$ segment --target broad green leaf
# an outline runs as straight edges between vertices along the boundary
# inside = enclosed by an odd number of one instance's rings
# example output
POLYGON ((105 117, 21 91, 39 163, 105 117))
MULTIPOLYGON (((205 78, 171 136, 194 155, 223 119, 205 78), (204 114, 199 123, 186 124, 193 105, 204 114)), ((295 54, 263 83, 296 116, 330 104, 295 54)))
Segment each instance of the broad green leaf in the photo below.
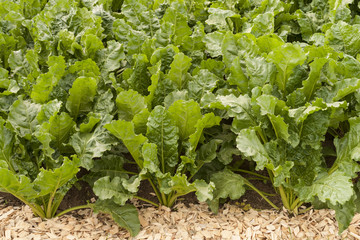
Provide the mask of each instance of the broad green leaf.
POLYGON ((81 114, 85 114, 90 111, 92 107, 92 103, 96 94, 97 88, 97 84, 95 79, 91 77, 78 77, 74 82, 71 89, 69 91, 69 96, 66 103, 66 108, 75 119, 81 114))
POLYGON ((100 200, 108 200, 106 199, 112 200, 116 203, 120 205, 125 205, 126 201, 132 198, 134 191, 133 193, 126 190, 123 184, 126 180, 126 179, 118 177, 115 177, 111 180, 109 176, 106 176, 101 178, 94 183, 93 192, 98 196, 100 200))
POLYGON ((175 167, 178 162, 178 149, 179 129, 176 125, 176 123, 169 113, 161 106, 156 106, 150 114, 147 124, 147 131, 146 135, 150 142, 157 144, 157 157, 160 162, 160 167, 163 173, 167 172, 169 169, 175 167))
POLYGON ((34 181, 34 185, 36 185, 40 190, 38 197, 47 195, 48 194, 55 194, 56 191, 71 180, 76 177, 76 175, 79 170, 78 163, 76 157, 71 160, 65 157, 65 159, 63 163, 60 167, 53 170, 49 170, 41 169, 37 177, 34 181))
POLYGON ((196 130, 194 133, 189 136, 190 149, 193 151, 195 151, 201 138, 203 134, 203 130, 206 128, 209 128, 220 124, 221 118, 217 116, 214 115, 214 113, 206 113, 202 118, 198 120, 195 126, 196 130))
POLYGON ((84 34, 81 39, 81 43, 83 47, 83 53, 85 58, 88 58, 95 59, 95 54, 100 50, 104 48, 102 41, 96 35, 92 34, 84 34))
POLYGON ((289 128, 288 124, 285 123, 284 118, 279 115, 268 114, 268 117, 272 125, 275 132, 275 136, 276 134, 277 138, 281 138, 285 140, 287 142, 290 136, 288 129, 289 128))
POLYGON ((334 93, 336 93, 337 94, 333 97, 333 101, 337 101, 344 98, 346 96, 356 91, 360 88, 360 79, 356 78, 352 78, 350 79, 345 79, 341 81, 336 82, 335 84, 334 93))
POLYGON ((128 83, 132 89, 143 95, 148 95, 148 88, 151 84, 151 76, 148 70, 149 62, 145 54, 137 54, 132 56, 135 62, 132 69, 131 75, 127 80, 128 83))
POLYGON ((337 138, 333 141, 336 148, 337 159, 335 161, 333 168, 337 168, 338 167, 349 176, 356 177, 356 172, 360 171, 358 163, 354 162, 352 159, 359 161, 358 152, 357 154, 358 147, 360 140, 360 117, 352 118, 348 120, 350 125, 350 129, 348 133, 342 138, 337 138))
POLYGON ((256 40, 256 42, 258 46, 262 52, 269 53, 274 49, 283 45, 284 43, 284 42, 278 35, 274 34, 267 34, 269 35, 265 35, 259 36, 256 40))
POLYGON ((62 102, 61 102, 56 99, 56 100, 49 101, 48 103, 44 104, 41 106, 41 110, 37 116, 37 120, 38 120, 40 124, 44 122, 49 120, 53 115, 58 113, 59 112, 62 105, 62 102))
POLYGON ((96 64, 92 59, 85 59, 87 60, 79 61, 75 62, 74 64, 69 67, 68 72, 74 74, 75 74, 79 77, 91 77, 96 79, 99 77, 100 73, 99 67, 96 64))
POLYGON ((72 119, 67 113, 63 112, 59 115, 55 115, 50 118, 49 123, 49 132, 52 136, 53 138, 52 139, 56 147, 56 148, 60 150, 64 148, 64 144, 68 143, 69 138, 74 126, 75 126, 75 122, 72 119))
POLYGON ((125 91, 121 91, 118 95, 116 99, 116 103, 118 110, 118 114, 119 118, 127 121, 131 121, 134 117, 136 114, 140 113, 143 109, 148 108, 146 104, 145 99, 142 95, 135 91, 130 89, 131 90, 125 91))
POLYGON ((129 172, 123 168, 124 163, 126 163, 126 159, 120 156, 116 155, 108 154, 110 155, 103 154, 100 159, 98 159, 94 160, 94 163, 92 168, 91 169, 90 173, 83 177, 91 186, 93 186, 94 182, 99 179, 108 175, 111 179, 115 177, 121 177, 119 178, 127 177, 129 172))
POLYGON ((205 35, 204 39, 206 50, 210 55, 211 57, 215 58, 221 55, 222 55, 222 43, 224 36, 224 35, 222 32, 216 31, 215 32, 209 33, 205 35))
POLYGON ((161 20, 161 25, 165 23, 170 24, 169 29, 171 32, 171 36, 175 46, 181 45, 184 40, 186 36, 190 36, 192 32, 190 27, 188 25, 187 20, 188 22, 187 13, 186 7, 183 1, 172 1, 171 6, 167 8, 165 13, 162 19, 161 20))
POLYGON ((262 36, 268 34, 270 34, 274 32, 274 24, 275 26, 274 19, 274 13, 270 12, 265 12, 267 13, 260 14, 254 18, 253 23, 253 25, 251 29, 251 33, 257 37, 262 36))
POLYGON ((143 164, 144 169, 146 169, 149 173, 156 174, 157 178, 160 172, 161 173, 160 167, 160 163, 158 157, 157 145, 155 143, 151 143, 147 142, 148 143, 144 143, 142 147, 142 153, 144 161, 143 164))
POLYGON ((245 74, 243 69, 241 65, 241 61, 239 57, 236 57, 233 61, 231 66, 230 69, 230 74, 228 79, 228 83, 232 85, 236 85, 241 91, 242 93, 246 94, 248 90, 249 79, 248 78, 245 74))
POLYGON ((36 83, 37 84, 33 86, 33 89, 31 93, 31 97, 35 102, 42 103, 46 102, 48 100, 49 96, 53 89, 57 84, 61 77, 64 75, 66 66, 65 61, 63 56, 51 56, 48 61, 47 63, 49 67, 49 71, 45 74, 40 75, 37 80, 36 83))
POLYGON ((25 138, 29 140, 32 138, 32 134, 36 132, 36 127, 38 124, 37 115, 41 109, 41 105, 32 103, 28 100, 23 100, 22 95, 13 104, 10 108, 9 116, 8 117, 8 121, 16 131, 19 136, 25 138))
POLYGON ((276 77, 276 83, 280 90, 283 91, 285 90, 289 76, 293 73, 293 69, 297 66, 303 64, 306 59, 306 55, 305 54, 299 45, 295 45, 287 43, 275 49, 268 54, 267 60, 275 64, 278 70, 276 77))
POLYGON ((301 132, 299 132, 302 147, 303 146, 308 145, 315 149, 319 149, 322 145, 322 143, 325 139, 325 135, 329 126, 330 122, 330 111, 317 111, 319 112, 315 112, 307 117, 306 119, 302 124, 301 128, 301 132))
POLYGON ((354 192, 352 184, 350 177, 345 175, 342 171, 336 171, 330 174, 326 173, 321 173, 311 186, 302 186, 299 190, 299 195, 300 199, 306 202, 311 202, 316 197, 318 197, 320 201, 324 202, 329 201, 332 205, 341 204, 345 204, 353 196, 354 192))
POLYGON ((167 77, 176 84, 178 89, 180 90, 184 88, 187 84, 189 77, 188 70, 191 65, 191 61, 192 59, 182 53, 179 53, 174 56, 174 59, 170 66, 171 68, 168 73, 167 77))
POLYGON ((117 141, 104 129, 104 125, 109 124, 113 117, 109 115, 105 115, 98 124, 94 131, 92 133, 86 132, 78 132, 73 135, 70 140, 69 143, 74 149, 80 160, 80 165, 88 170, 93 167, 94 161, 93 159, 100 157, 104 154, 103 153, 111 149, 112 145, 114 145, 117 141))
POLYGON ((138 217, 138 213, 137 209, 133 206, 132 205, 128 205, 120 206, 112 201, 108 200, 100 201, 99 200, 95 203, 94 210, 96 212, 101 212, 105 213, 110 214, 113 219, 120 227, 124 228, 129 231, 130 235, 134 237, 140 232, 140 222, 138 217))
POLYGON ((216 87, 220 79, 217 76, 206 69, 201 69, 196 76, 193 77, 192 81, 188 82, 188 85, 189 93, 192 99, 200 100, 204 94, 208 92, 212 92, 216 87))
POLYGON ((121 62, 121 61, 125 59, 124 48, 123 50, 123 45, 118 42, 112 40, 107 42, 107 47, 101 50, 98 54, 98 61, 102 67, 101 68, 102 73, 105 74, 114 71, 119 68, 120 68, 121 62))
POLYGON ((91 132, 94 127, 101 119, 99 114, 88 113, 88 121, 87 123, 83 122, 79 127, 80 128, 80 132, 84 133, 88 133, 91 132))
POLYGON ((338 51, 342 51, 346 53, 355 57, 359 52, 360 54, 360 30, 358 26, 356 25, 351 25, 342 21, 340 21, 337 23, 332 25, 330 29, 326 32, 326 35, 325 42, 332 47, 338 51))
POLYGON ((231 26, 229 26, 228 18, 235 16, 235 14, 233 11, 229 10, 225 10, 218 8, 209 8, 208 11, 210 14, 206 22, 209 25, 214 25, 218 30, 222 30, 224 31, 228 30, 232 30, 231 26))
POLYGON ((253 58, 254 57, 249 57, 245 59, 247 76, 248 75, 249 76, 249 80, 248 84, 251 89, 257 86, 261 87, 265 85, 267 83, 271 83, 275 81, 276 68, 273 64, 269 63, 263 57, 259 57, 253 58))
POLYGON ((3 121, 0 121, 0 136, 2 136, 0 139, 0 161, 5 161, 12 171, 14 171, 13 166, 12 160, 13 154, 13 150, 15 139, 15 135, 12 131, 5 127, 3 121))
POLYGON ((303 86, 302 90, 307 99, 307 101, 310 101, 313 95, 313 94, 316 90, 321 84, 321 82, 319 82, 320 78, 321 70, 328 60, 324 58, 317 58, 311 63, 310 64, 310 69, 309 77, 303 82, 303 86))
POLYGON ((36 198, 38 194, 38 192, 34 190, 34 185, 29 178, 23 175, 18 176, 8 169, 6 168, 0 168, 0 191, 9 193, 18 198, 29 200, 36 198))
POLYGON ((245 182, 244 178, 239 175, 234 173, 229 170, 225 169, 225 170, 216 173, 211 176, 211 180, 215 185, 215 189, 213 195, 214 195, 213 199, 209 204, 209 205, 211 209, 214 213, 217 213, 219 208, 219 201, 221 198, 225 199, 229 197, 230 199, 235 200, 240 198, 245 192, 245 182))
POLYGON ((105 125, 104 127, 111 133, 123 142, 126 147, 127 148, 137 164, 141 167, 143 166, 143 161, 141 157, 141 148, 144 143, 148 141, 148 139, 141 134, 140 135, 136 135, 134 131, 134 126, 132 122, 128 122, 124 120, 117 120, 105 125))
POLYGON ((250 158, 256 162, 257 164, 255 169, 260 170, 264 169, 269 162, 270 161, 269 156, 264 146, 259 139, 254 129, 244 129, 239 132, 237 137, 236 139, 237 147, 242 153, 245 157, 250 158))
POLYGON ((94 111, 95 113, 104 114, 112 114, 114 109, 113 94, 111 91, 111 89, 109 89, 104 93, 103 93, 96 99, 94 107, 94 111))
POLYGON ((179 132, 180 140, 184 141, 185 140, 192 134, 196 131, 196 130, 195 126, 198 120, 202 118, 201 112, 200 105, 192 100, 188 101, 179 100, 175 102, 169 107, 168 111, 171 116, 175 121, 178 128, 179 128, 179 132))

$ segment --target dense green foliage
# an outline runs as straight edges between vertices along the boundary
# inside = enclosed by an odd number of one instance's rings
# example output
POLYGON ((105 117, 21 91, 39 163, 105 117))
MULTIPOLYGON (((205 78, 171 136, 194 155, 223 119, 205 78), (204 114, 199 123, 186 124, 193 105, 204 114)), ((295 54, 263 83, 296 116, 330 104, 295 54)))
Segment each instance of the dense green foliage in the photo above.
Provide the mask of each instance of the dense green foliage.
POLYGON ((98 198, 96 203, 83 206, 110 213, 118 223, 136 236, 140 226, 135 207, 125 204, 129 199, 137 198, 157 206, 158 203, 137 195, 140 185, 146 180, 152 186, 160 204, 171 207, 180 196, 194 192, 199 200, 208 202, 210 208, 217 213, 220 200, 240 198, 248 188, 255 190, 275 208, 280 207, 274 205, 240 173, 245 172, 261 179, 268 179, 281 197, 284 207, 296 214, 303 203, 311 203, 315 206, 335 209, 341 232, 347 227, 355 213, 360 211, 358 175, 360 155, 360 3, 356 0, 295 0, 291 1, 269 0, 139 0, 48 0, 0 0, 0 191, 9 192, 30 206, 36 215, 48 218, 68 212, 57 213, 57 208, 68 190, 78 180, 76 175, 81 167, 89 172, 83 179, 89 182, 98 198), (255 166, 252 172, 241 168, 246 160, 255 166), (267 170, 268 176, 258 175, 257 170, 267 170))

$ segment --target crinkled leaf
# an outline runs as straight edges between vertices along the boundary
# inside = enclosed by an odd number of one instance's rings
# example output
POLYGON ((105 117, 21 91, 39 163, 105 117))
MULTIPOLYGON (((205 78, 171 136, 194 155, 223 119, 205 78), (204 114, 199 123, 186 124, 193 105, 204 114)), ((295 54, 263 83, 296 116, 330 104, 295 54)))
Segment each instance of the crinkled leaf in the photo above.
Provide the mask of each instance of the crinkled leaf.
POLYGON ((233 200, 239 199, 245 192, 245 180, 239 175, 234 173, 229 170, 225 169, 225 170, 216 173, 211 176, 211 180, 215 185, 215 189, 213 194, 214 196, 213 200, 209 203, 209 205, 211 209, 214 213, 217 213, 219 208, 219 200, 222 198, 228 198, 228 197, 233 200))

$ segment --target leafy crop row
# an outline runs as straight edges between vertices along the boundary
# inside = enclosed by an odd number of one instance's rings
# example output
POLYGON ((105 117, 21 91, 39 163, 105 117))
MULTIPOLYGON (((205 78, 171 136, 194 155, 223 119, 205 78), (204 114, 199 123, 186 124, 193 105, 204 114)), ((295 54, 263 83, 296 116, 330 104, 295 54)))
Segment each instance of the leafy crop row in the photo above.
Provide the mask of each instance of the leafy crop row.
POLYGON ((224 0, 220 1, 190 0, 126 0, 122 1, 102 0, 0 0, 0 191, 9 192, 31 207, 34 213, 43 218, 59 216, 77 208, 91 207, 95 210, 110 213, 115 220, 134 235, 140 230, 136 208, 126 204, 129 199, 137 198, 157 206, 161 204, 171 207, 179 197, 194 191, 199 201, 207 202, 214 212, 218 212, 219 200, 240 198, 248 188, 254 190, 275 208, 279 208, 240 174, 245 172, 271 182, 288 210, 298 215, 304 202, 314 206, 335 209, 341 232, 347 228, 354 214, 360 210, 358 178, 360 154, 360 3, 356 0, 295 0, 291 1, 269 0, 224 0), (81 167, 89 172, 81 179, 89 182, 98 198, 97 202, 59 212, 58 207, 66 193, 78 180, 76 176, 81 167), (159 200, 155 202, 137 194, 143 181, 148 181, 159 200), (245 160, 255 164, 254 172, 242 168, 245 160), (265 170, 267 176, 259 174, 258 170, 265 170))

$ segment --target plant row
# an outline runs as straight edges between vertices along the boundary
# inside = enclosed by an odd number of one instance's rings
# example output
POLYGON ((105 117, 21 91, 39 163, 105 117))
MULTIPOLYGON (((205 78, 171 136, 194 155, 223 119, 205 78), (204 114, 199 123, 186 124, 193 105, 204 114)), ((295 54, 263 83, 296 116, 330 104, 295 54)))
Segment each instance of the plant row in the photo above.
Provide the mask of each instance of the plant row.
POLYGON ((254 187, 244 173, 271 183, 288 211, 295 214, 301 213, 303 203, 311 203, 314 207, 335 209, 340 231, 347 228, 355 213, 360 211, 360 185, 357 180, 360 156, 360 3, 356 0, 294 0, 290 1, 270 0, 139 0, 112 1, 105 0, 0 0, 0 191, 10 193, 31 207, 35 215, 45 218, 59 216, 75 209, 89 207, 97 211, 110 213, 118 224, 136 235, 140 228, 136 207, 126 203, 134 197, 154 205, 173 206, 179 197, 194 192, 200 202, 207 202, 214 213, 218 211, 220 201, 239 198, 249 189, 255 190, 274 208, 279 208, 268 199, 267 195, 254 187), (80 169, 86 169, 87 173, 81 180, 87 181, 98 198, 96 202, 59 212, 58 208, 68 190, 78 181, 77 174, 80 169), (158 201, 138 195, 139 187, 146 181, 151 185, 158 201), (253 163, 254 169, 244 169, 244 162, 253 163))

